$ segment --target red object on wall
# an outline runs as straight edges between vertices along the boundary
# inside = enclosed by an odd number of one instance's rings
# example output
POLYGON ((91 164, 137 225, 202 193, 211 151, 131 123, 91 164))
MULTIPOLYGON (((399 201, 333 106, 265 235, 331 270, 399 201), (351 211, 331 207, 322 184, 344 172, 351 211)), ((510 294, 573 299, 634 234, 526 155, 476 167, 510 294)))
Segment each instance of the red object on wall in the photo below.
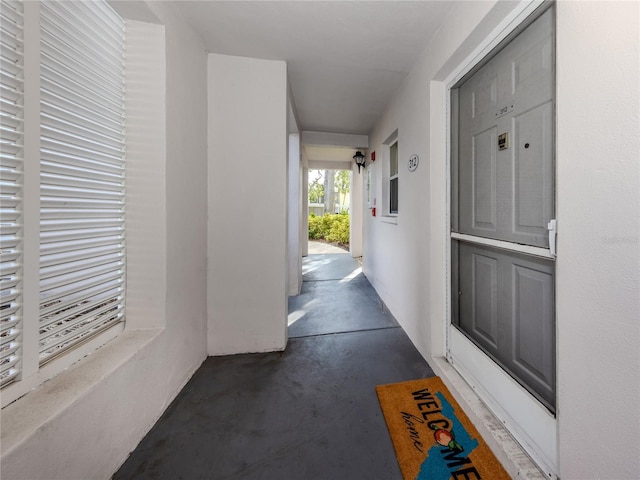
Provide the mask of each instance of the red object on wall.
POLYGON ((376 207, 372 207, 371 210, 372 216, 375 217, 376 215, 376 207))
POLYGON ((371 154, 371 161, 374 162, 375 160, 375 151, 372 151, 371 154))

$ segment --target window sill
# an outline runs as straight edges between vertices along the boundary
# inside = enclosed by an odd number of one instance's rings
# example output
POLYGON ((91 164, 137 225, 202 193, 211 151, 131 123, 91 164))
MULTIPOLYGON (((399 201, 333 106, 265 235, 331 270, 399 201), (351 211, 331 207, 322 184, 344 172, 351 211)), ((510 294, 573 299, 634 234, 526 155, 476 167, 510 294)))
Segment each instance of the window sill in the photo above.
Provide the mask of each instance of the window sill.
POLYGON ((154 340, 164 329, 125 331, 116 338, 75 365, 64 371, 4 408, 2 412, 2 430, 1 434, 2 456, 12 451, 54 418, 61 414, 79 398, 84 396, 154 340))
POLYGON ((380 218, 382 222, 392 224, 397 225, 397 221, 398 217, 397 215, 382 215, 380 218))

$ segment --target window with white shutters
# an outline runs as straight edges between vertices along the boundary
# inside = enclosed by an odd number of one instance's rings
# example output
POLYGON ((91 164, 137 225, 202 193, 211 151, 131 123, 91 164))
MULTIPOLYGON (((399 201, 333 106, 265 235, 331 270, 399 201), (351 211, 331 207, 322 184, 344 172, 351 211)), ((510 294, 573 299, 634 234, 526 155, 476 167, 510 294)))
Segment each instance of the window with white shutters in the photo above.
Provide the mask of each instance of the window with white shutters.
POLYGON ((124 22, 105 2, 42 2, 40 7, 41 85, 40 238, 40 305, 39 336, 40 365, 124 319, 124 74, 124 22))
POLYGON ((20 372, 20 337, 22 319, 21 302, 22 226, 22 175, 23 153, 23 37, 22 2, 2 0, 0 4, 0 75, 1 79, 0 96, 0 274, 0 385, 4 386, 14 381, 20 372))
POLYGON ((125 266, 125 150, 124 21, 105 0, 85 2, 0 0, 0 381, 3 407, 15 400, 121 332, 124 320, 125 266), (60 361, 40 368, 60 355, 60 361))

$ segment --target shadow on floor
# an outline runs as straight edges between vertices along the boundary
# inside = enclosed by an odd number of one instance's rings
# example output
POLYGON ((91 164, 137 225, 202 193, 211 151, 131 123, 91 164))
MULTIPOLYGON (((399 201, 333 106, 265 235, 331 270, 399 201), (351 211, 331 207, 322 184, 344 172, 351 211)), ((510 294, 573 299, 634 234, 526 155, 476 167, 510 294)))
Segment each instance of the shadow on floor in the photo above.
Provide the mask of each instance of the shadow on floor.
POLYGON ((283 480, 402 479, 375 392, 375 385, 433 376, 433 372, 386 309, 350 255, 310 255, 304 260, 305 273, 302 294, 289 300, 290 339, 285 352, 239 355, 208 358, 113 478, 118 479, 248 479, 283 480))

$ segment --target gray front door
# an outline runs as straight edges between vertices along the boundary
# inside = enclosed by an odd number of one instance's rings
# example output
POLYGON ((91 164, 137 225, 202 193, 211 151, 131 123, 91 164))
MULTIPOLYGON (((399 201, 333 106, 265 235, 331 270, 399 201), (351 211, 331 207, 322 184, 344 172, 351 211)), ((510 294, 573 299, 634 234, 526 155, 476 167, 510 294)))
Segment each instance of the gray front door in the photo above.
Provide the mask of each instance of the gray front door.
POLYGON ((551 253, 546 253, 550 247, 548 225, 555 216, 554 187, 554 77, 553 10, 549 9, 505 45, 485 64, 459 83, 453 91, 452 103, 455 126, 453 130, 452 193, 452 260, 453 324, 553 412, 555 408, 555 323, 554 280, 555 262, 551 253))

